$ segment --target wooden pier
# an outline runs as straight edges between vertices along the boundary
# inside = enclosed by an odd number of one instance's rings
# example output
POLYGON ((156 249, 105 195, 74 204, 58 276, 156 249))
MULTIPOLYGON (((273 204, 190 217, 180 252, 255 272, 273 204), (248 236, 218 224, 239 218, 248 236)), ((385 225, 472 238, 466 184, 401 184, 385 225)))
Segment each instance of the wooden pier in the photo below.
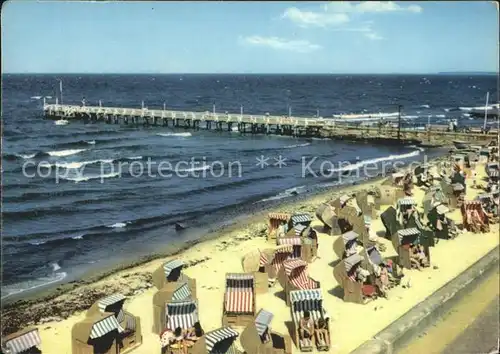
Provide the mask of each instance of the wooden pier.
POLYGON ((451 144, 453 140, 460 140, 476 144, 486 143, 492 140, 498 140, 498 131, 492 131, 487 134, 476 132, 461 133, 457 132, 449 132, 443 127, 433 127, 420 130, 391 125, 378 127, 355 124, 331 119, 299 117, 225 113, 180 111, 141 108, 140 109, 113 107, 65 105, 57 104, 44 104, 43 108, 45 117, 51 119, 82 120, 89 123, 102 122, 109 124, 120 124, 136 126, 160 126, 198 130, 203 129, 221 131, 237 131, 243 134, 264 134, 285 135, 297 137, 316 137, 390 144, 415 144, 422 143, 446 145, 451 144))

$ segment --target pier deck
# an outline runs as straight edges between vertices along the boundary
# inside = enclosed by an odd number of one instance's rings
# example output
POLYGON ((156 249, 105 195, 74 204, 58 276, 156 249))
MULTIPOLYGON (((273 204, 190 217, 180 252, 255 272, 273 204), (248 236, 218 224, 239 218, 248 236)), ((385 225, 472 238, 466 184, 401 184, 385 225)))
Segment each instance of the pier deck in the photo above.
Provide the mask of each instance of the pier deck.
POLYGON ((498 141, 498 131, 492 131, 487 134, 471 132, 467 133, 449 132, 441 128, 421 129, 399 128, 392 125, 380 127, 364 126, 347 121, 341 122, 332 119, 262 115, 205 112, 179 111, 142 108, 130 108, 50 104, 44 104, 43 110, 46 118, 53 119, 79 119, 89 122, 104 122, 110 124, 140 125, 147 126, 163 126, 199 130, 200 128, 221 131, 234 131, 233 126, 240 133, 286 135, 300 137, 319 137, 336 139, 369 141, 377 143, 391 143, 396 144, 425 142, 431 144, 451 144, 453 140, 460 140, 477 144, 490 141, 494 139, 498 141))

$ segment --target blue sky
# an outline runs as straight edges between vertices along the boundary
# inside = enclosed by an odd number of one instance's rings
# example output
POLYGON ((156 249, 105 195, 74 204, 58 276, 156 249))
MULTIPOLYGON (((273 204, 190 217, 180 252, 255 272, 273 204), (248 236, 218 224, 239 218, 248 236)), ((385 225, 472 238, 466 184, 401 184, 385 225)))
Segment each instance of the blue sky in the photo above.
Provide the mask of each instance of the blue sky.
POLYGON ((494 2, 252 2, 187 2, 57 2, 9 1, 2 6, 2 59, 4 72, 35 73, 428 73, 444 71, 498 71, 498 13, 494 2))

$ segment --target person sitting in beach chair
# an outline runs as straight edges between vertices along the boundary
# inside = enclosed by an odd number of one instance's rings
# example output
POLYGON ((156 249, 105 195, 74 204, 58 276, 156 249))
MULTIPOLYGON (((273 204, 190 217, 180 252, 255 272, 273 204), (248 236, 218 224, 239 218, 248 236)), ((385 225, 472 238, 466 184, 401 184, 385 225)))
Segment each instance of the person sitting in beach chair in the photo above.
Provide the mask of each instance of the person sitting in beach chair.
POLYGON ((187 330, 186 331, 184 335, 185 341, 188 347, 189 347, 193 346, 196 341, 203 336, 204 332, 199 321, 194 323, 193 327, 192 327, 187 330))
POLYGON ((364 268, 363 269, 359 263, 355 268, 354 271, 356 281, 358 281, 362 283, 365 283, 370 275, 370 272, 364 268))
POLYGON ((188 346, 184 338, 184 334, 181 327, 177 327, 174 331, 173 334, 172 343, 170 346, 171 349, 179 350, 181 353, 186 354, 188 353, 188 346))
POLYGON ((421 270, 421 268, 430 266, 429 265, 429 263, 422 245, 410 245, 410 261, 411 263, 416 269, 421 270))
POLYGON ((324 343, 325 346, 329 347, 330 345, 330 339, 329 337, 327 323, 324 318, 320 317, 317 321, 315 327, 315 332, 317 343, 324 343))
POLYGON ((303 316, 300 320, 299 325, 299 335, 301 340, 311 340, 313 335, 314 329, 314 323, 310 315, 309 311, 305 310, 307 311, 304 311, 303 316))

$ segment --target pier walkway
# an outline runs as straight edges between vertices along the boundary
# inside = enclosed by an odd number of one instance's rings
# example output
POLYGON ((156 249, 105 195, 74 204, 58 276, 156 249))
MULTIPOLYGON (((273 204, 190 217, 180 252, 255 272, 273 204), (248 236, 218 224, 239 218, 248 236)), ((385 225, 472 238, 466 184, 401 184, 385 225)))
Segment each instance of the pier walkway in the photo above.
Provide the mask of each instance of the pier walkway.
POLYGON ((357 124, 346 119, 341 121, 332 119, 285 116, 257 115, 226 113, 179 111, 142 108, 130 108, 52 104, 44 104, 43 108, 45 117, 51 119, 82 120, 86 122, 104 122, 110 124, 120 124, 140 126, 163 126, 199 130, 200 128, 219 131, 237 131, 241 133, 286 135, 300 137, 315 137, 350 140, 360 140, 386 144, 417 143, 425 142, 429 144, 451 144, 454 139, 477 144, 491 141, 498 138, 498 132, 492 130, 488 135, 477 132, 462 133, 456 132, 448 132, 445 127, 434 126, 421 129, 401 128, 393 124, 378 127, 357 124))

